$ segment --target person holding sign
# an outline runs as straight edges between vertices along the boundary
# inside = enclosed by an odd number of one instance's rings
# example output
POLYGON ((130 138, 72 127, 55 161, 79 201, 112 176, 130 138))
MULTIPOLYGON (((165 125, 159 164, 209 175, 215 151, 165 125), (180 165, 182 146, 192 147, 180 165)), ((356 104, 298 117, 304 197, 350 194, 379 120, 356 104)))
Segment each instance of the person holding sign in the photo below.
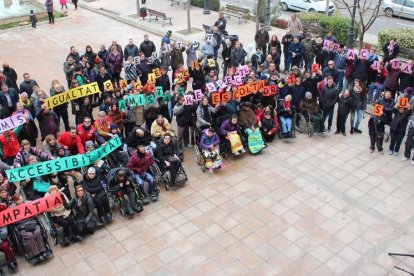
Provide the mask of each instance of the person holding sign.
POLYGON ((193 91, 200 89, 203 89, 206 83, 205 78, 205 76, 202 68, 198 62, 197 62, 194 67, 195 68, 189 68, 190 75, 192 79, 192 85, 193 91))
MULTIPOLYGON (((29 248, 32 256, 33 256, 30 260, 30 262, 35 263, 39 263, 52 256, 52 252, 46 248, 45 243, 44 243, 39 222, 36 217, 31 217, 14 223, 14 227, 18 230, 20 237, 26 241, 29 248)), ((18 193, 13 196, 13 203, 11 207, 18 206, 24 204, 24 200, 21 194, 18 193)))
POLYGON ((382 49, 384 54, 383 61, 385 65, 388 61, 389 62, 397 57, 400 51, 399 45, 397 43, 396 39, 393 37, 391 37, 389 41, 386 43, 384 45, 382 49))
POLYGON ((385 68, 383 62, 379 62, 379 68, 375 70, 373 74, 374 76, 373 83, 372 81, 369 85, 368 100, 373 102, 379 99, 380 95, 384 88, 384 82, 387 76, 388 72, 385 68), (374 92, 375 89, 375 94, 374 92))
POLYGON ((230 58, 231 66, 233 67, 237 67, 240 65, 244 65, 246 56, 247 56, 247 52, 241 47, 241 45, 240 41, 236 41, 234 48, 231 51, 230 58))
POLYGON ((172 45, 171 56, 171 62, 172 72, 174 76, 175 72, 179 66, 180 65, 182 66, 184 63, 183 52, 185 51, 185 47, 184 46, 180 46, 180 48, 177 48, 177 43, 175 42, 174 41, 172 45))
POLYGON ((388 91, 391 91, 392 97, 393 99, 397 98, 395 96, 398 89, 398 79, 401 69, 399 64, 399 60, 393 60, 386 66, 387 72, 388 72, 384 82, 384 89, 388 91))
POLYGON ((170 45, 165 42, 161 45, 159 56, 161 61, 161 67, 169 68, 171 63, 171 49, 170 45))
POLYGON ((399 152, 400 146, 405 135, 408 122, 408 119, 412 113, 412 109, 408 109, 409 106, 407 102, 407 105, 398 107, 393 110, 394 116, 390 124, 390 129, 391 137, 389 149, 389 155, 397 156, 399 152))

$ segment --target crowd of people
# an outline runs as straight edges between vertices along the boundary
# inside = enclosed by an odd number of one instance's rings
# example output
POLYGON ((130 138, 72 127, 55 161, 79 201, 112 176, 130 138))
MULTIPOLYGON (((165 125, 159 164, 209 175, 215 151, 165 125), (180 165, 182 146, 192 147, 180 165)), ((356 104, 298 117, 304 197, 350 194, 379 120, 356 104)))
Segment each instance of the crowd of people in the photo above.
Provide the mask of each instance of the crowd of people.
MULTIPOLYGON (((168 31, 157 47, 147 34, 138 46, 132 39, 123 47, 114 39, 107 49, 103 44, 96 53, 90 44, 81 55, 74 45, 70 48, 62 67, 67 83, 52 80, 49 88, 41 88, 29 73, 24 73, 22 82, 18 85, 18 73, 5 62, 0 77, 0 118, 22 113, 26 121, 23 125, 0 134, 1 157, 0 194, 0 207, 2 211, 22 203, 60 192, 64 204, 47 212, 52 222, 63 227, 62 246, 83 240, 85 234, 93 234, 97 226, 108 223, 114 219, 108 197, 109 191, 114 191, 125 207, 124 214, 129 216, 142 211, 141 201, 145 204, 158 200, 158 190, 151 167, 155 162, 164 171, 169 171, 173 187, 184 158, 184 148, 199 146, 209 172, 225 168, 222 155, 233 154, 258 153, 274 140, 278 132, 282 139, 293 137, 292 131, 295 126, 294 114, 301 113, 309 117, 316 135, 331 131, 336 108, 336 134, 346 135, 346 121, 350 114, 350 134, 362 134, 361 125, 364 111, 371 102, 381 108, 368 121, 371 153, 376 149, 382 154, 386 125, 390 127, 389 155, 398 155, 404 136, 406 140, 403 160, 413 160, 414 109, 412 60, 408 72, 393 64, 399 54, 397 41, 393 38, 384 46, 384 56, 382 60, 372 48, 366 57, 352 52, 337 41, 332 31, 324 37, 312 37, 310 33, 303 33, 299 19, 292 15, 287 32, 281 39, 268 33, 262 24, 255 35, 256 50, 253 54, 246 51, 237 36, 226 34, 226 18, 221 13, 203 41, 184 44, 171 40, 172 32, 168 31), (48 175, 39 176, 16 183, 9 182, 4 171, 58 158, 88 153, 105 144, 117 134, 125 144, 111 154, 112 162, 98 161, 81 170, 73 169, 48 175), (49 108, 46 99, 77 87, 96 82, 101 92, 49 108), (154 98, 145 104, 134 104, 131 99, 140 95, 154 98), (238 88, 246 84, 250 92, 242 95, 238 88), (264 87, 272 87, 277 92, 269 94, 264 93, 264 87), (220 49, 223 62, 219 64, 218 54, 220 49), (108 90, 108 81, 112 84, 108 90)), ((45 246, 39 221, 33 217, 13 225, 27 241, 35 264, 50 257, 51 251, 45 246)), ((7 238, 7 226, 0 229, 0 250, 5 252, 9 268, 15 271, 17 264, 7 238)))

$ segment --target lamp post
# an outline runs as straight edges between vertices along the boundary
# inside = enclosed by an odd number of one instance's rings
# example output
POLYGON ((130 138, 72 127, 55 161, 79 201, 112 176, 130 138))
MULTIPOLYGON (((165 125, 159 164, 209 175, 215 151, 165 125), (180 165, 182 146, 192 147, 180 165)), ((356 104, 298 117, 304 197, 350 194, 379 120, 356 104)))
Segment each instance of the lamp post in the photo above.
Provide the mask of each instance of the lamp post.
POLYGON ((204 0, 204 9, 203 14, 210 14, 209 5, 209 0, 204 0))
POLYGON ((348 39, 347 48, 349 49, 353 49, 354 35, 354 27, 355 23, 356 9, 357 5, 359 2, 358 0, 354 0, 354 4, 352 13, 351 24, 348 33, 348 39))

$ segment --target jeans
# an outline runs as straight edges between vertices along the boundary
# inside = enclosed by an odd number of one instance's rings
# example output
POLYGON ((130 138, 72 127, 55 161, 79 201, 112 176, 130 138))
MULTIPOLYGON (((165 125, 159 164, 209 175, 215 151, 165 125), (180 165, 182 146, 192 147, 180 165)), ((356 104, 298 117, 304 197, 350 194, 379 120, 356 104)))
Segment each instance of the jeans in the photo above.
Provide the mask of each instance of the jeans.
POLYGON ((338 69, 338 88, 341 93, 344 89, 344 73, 346 72, 342 71, 339 71, 338 69))
POLYGON ((282 126, 282 133, 287 133, 289 131, 290 133, 292 126, 292 119, 288 117, 279 116, 281 117, 279 117, 281 128, 282 126))
POLYGON ((358 129, 359 126, 362 119, 363 113, 364 111, 361 109, 357 109, 352 112, 351 113, 351 128, 358 129), (357 116, 355 124, 354 123, 355 115, 357 116))
POLYGON ((369 86, 369 90, 368 97, 370 100, 374 100, 374 101, 378 99, 381 92, 384 88, 385 87, 381 84, 377 83, 371 83, 369 86), (376 90, 376 92, 374 95, 374 90, 376 90))
POLYGON ((287 51, 285 52, 284 53, 284 65, 285 71, 290 71, 290 61, 291 63, 290 57, 287 51))
POLYGON ((326 119, 329 115, 328 124, 328 128, 330 131, 332 124, 334 111, 334 107, 328 107, 323 110, 324 117, 324 121, 326 121, 326 119))
POLYGON ((215 60, 217 60, 218 55, 218 51, 220 47, 220 45, 213 47, 214 59, 215 60))
POLYGON ((391 131, 391 139, 389 149, 390 151, 399 152, 400 147, 403 139, 405 135, 405 131, 391 131))
POLYGON ((306 57, 308 58, 304 58, 305 64, 305 71, 310 72, 311 72, 311 68, 314 60, 314 57, 306 57))
POLYGON ((148 186, 148 194, 152 194, 155 191, 154 186, 154 179, 152 175, 148 172, 145 172, 143 176, 136 174, 134 174, 135 178, 143 193, 145 196, 144 187, 144 180, 147 180, 148 186))
POLYGON ((346 89, 350 88, 349 87, 349 85, 351 81, 349 79, 345 78, 344 77, 343 86, 343 90, 346 89))

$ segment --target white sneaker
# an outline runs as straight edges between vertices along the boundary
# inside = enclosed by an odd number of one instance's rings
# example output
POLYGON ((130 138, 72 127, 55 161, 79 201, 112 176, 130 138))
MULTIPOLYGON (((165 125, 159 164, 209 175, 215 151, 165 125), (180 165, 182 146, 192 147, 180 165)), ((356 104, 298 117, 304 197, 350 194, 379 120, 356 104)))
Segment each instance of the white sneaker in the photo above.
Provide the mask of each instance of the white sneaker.
POLYGON ((244 153, 247 152, 243 149, 245 148, 241 149, 241 153, 244 153))
POLYGON ((395 153, 391 150, 389 150, 388 154, 391 155, 393 155, 395 153))
POLYGON ((404 161, 406 161, 410 159, 404 156, 401 160, 404 161))
POLYGON ((240 155, 239 151, 235 151, 237 152, 233 152, 235 153, 233 154, 237 156, 240 155))
POLYGON ((398 152, 394 152, 393 155, 394 156, 398 156, 399 153, 398 152))

